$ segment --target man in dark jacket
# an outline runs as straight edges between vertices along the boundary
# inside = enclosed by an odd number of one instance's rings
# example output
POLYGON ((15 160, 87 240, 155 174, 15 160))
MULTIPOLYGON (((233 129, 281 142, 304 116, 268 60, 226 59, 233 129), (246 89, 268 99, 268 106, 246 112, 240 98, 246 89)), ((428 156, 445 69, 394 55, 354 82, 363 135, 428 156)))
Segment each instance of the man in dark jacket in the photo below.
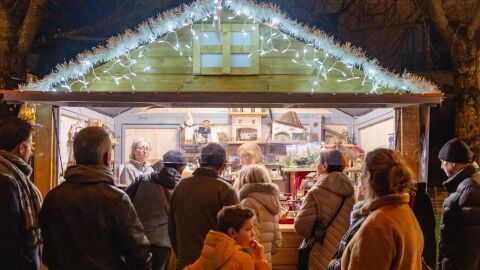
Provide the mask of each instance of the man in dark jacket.
POLYGON ((44 241, 43 258, 44 264, 51 269, 151 269, 150 260, 149 244, 131 201, 125 193, 115 187, 112 173, 109 167, 111 160, 111 142, 105 129, 98 127, 87 127, 79 132, 74 139, 74 156, 77 164, 68 168, 65 173, 66 181, 48 193, 46 197, 40 213, 40 224, 44 241))
POLYGON ((39 251, 40 233, 38 222, 38 216, 42 201, 40 192, 30 180, 30 176, 32 169, 27 163, 31 154, 31 147, 32 141, 31 126, 26 121, 14 117, 10 118, 5 118, 0 120, 0 217, 2 220, 0 223, 0 269, 31 270, 35 270, 40 269, 40 255, 39 251))
POLYGON ((446 143, 439 152, 438 157, 441 161, 441 167, 449 178, 443 184, 448 192, 448 196, 445 200, 443 206, 443 214, 441 224, 441 231, 439 247, 439 260, 438 269, 445 270, 480 270, 480 170, 477 164, 472 161, 473 154, 467 145, 462 140, 455 138, 446 143))
POLYGON ((193 172, 193 176, 185 178, 178 184, 173 193, 171 201, 171 210, 169 214, 169 235, 172 246, 178 258, 177 265, 177 269, 182 269, 186 266, 193 263, 200 255, 204 240, 209 230, 216 228, 217 218, 217 213, 225 206, 236 204, 238 203, 238 199, 233 187, 221 178, 219 176, 226 167, 226 156, 225 149, 217 143, 211 143, 202 149, 200 167, 193 172))
POLYGON ((140 176, 139 178, 135 179, 133 183, 127 187, 126 192, 131 199, 137 212, 139 218, 145 230, 147 237, 151 244, 152 260, 152 270, 165 270, 167 265, 171 246, 168 234, 168 210, 170 207, 170 199, 172 190, 180 180, 182 171, 186 168, 186 159, 183 153, 177 150, 172 150, 167 152, 163 156, 163 166, 160 171, 140 176))

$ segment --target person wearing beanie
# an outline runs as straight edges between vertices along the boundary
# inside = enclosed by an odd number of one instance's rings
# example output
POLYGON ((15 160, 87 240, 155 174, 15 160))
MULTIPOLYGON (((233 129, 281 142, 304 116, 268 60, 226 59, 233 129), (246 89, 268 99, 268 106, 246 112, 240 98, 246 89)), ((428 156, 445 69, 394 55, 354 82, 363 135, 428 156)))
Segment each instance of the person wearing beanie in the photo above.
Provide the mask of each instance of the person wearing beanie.
POLYGON ((152 262, 152 270, 162 270, 167 269, 168 260, 171 250, 171 245, 168 233, 168 210, 170 207, 170 199, 173 189, 180 180, 182 172, 185 168, 187 164, 185 156, 181 151, 175 150, 169 150, 163 156, 163 165, 160 171, 156 171, 151 173, 139 176, 127 187, 126 192, 129 196, 137 212, 139 218, 145 230, 146 235, 151 244, 152 262))
POLYGON ((437 269, 443 270, 464 269, 469 269, 476 270, 480 268, 480 169, 476 162, 473 162, 473 154, 470 150, 467 144, 458 138, 454 138, 446 143, 439 152, 438 157, 441 161, 441 167, 449 178, 443 184, 447 191, 448 195, 443 204, 443 213, 440 230, 439 255, 437 269))

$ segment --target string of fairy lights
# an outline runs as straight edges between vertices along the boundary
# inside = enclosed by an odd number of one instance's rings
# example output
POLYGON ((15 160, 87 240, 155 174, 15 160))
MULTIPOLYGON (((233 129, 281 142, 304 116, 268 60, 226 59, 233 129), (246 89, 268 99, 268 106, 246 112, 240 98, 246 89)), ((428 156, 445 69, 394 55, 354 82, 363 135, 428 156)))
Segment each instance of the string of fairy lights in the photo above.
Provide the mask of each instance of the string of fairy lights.
POLYGON ((122 35, 109 39, 106 46, 97 48, 79 55, 76 60, 57 67, 56 71, 39 81, 22 86, 19 90, 62 91, 71 91, 76 88, 82 91, 89 91, 89 87, 93 82, 107 78, 117 85, 125 81, 129 84, 132 92, 136 91, 134 79, 138 74, 132 70, 139 70, 147 74, 152 68, 149 59, 149 44, 158 43, 170 48, 172 52, 193 61, 192 48, 195 41, 206 35, 205 25, 210 24, 220 33, 221 23, 237 22, 244 16, 241 32, 246 35, 250 27, 255 27, 261 24, 268 26, 259 32, 259 45, 258 54, 260 58, 275 53, 279 53, 292 55, 291 61, 301 68, 313 69, 314 78, 311 82, 311 93, 320 92, 321 82, 332 77, 339 83, 358 80, 362 86, 370 84, 370 93, 375 94, 382 87, 394 88, 397 92, 430 93, 439 91, 435 85, 422 78, 406 73, 400 76, 379 67, 375 60, 368 60, 363 53, 349 44, 339 45, 321 31, 305 27, 291 20, 272 6, 259 5, 247 0, 229 0, 219 4, 219 0, 200 0, 190 5, 163 13, 156 18, 149 20, 137 28, 135 32, 128 30, 122 35), (190 38, 185 41, 180 39, 177 32, 183 28, 189 28, 190 38), (305 43, 303 49, 294 48, 292 41, 296 39, 305 43), (101 76, 94 71, 96 67, 109 61, 111 62, 103 67, 101 76), (220 16, 224 7, 232 11, 232 16, 220 16), (200 31, 193 25, 200 25, 200 31))

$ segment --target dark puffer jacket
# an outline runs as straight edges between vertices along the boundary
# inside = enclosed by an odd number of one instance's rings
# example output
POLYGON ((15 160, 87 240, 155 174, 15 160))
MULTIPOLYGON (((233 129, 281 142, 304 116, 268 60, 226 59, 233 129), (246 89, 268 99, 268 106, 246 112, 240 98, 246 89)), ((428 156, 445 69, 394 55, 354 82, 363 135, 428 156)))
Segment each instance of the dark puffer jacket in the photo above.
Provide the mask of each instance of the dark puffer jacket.
POLYGON ((169 167, 163 167, 161 171, 143 175, 136 179, 126 190, 126 191, 133 203, 139 218, 144 228, 148 239, 153 246, 171 247, 168 232, 168 214, 167 207, 164 200, 170 200, 171 193, 176 184, 180 181, 181 177, 179 173, 176 169, 169 167), (166 198, 164 199, 160 189, 161 187, 164 189, 166 198))
POLYGON ((441 225, 441 232, 439 248, 439 262, 438 269, 445 270, 476 270, 480 269, 480 170, 477 164, 473 163, 465 168, 457 174, 446 180, 443 184, 449 194, 443 205, 443 215, 441 225))
POLYGON ((435 268, 436 256, 436 249, 435 226, 435 218, 432 203, 430 198, 426 190, 426 183, 422 182, 416 183, 415 190, 415 195, 411 194, 410 200, 410 204, 420 226, 423 234, 424 240, 424 249, 422 255, 424 258, 427 265, 432 268, 435 268))
POLYGON ((46 197, 40 213, 40 224, 44 241, 43 263, 51 269, 150 269, 150 259, 149 244, 131 201, 124 192, 114 187, 112 174, 107 168, 79 165, 68 168, 66 172, 66 181, 48 193, 46 197))

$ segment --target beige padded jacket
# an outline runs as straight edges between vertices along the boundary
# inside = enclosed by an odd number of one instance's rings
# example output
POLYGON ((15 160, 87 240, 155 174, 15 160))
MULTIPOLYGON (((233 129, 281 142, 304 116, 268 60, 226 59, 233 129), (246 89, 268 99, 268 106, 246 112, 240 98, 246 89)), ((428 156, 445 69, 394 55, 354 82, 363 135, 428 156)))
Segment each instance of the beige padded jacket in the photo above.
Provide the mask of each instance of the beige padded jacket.
POLYGON ((279 214, 281 205, 279 199, 280 192, 275 184, 267 183, 254 183, 244 185, 239 191, 239 199, 242 206, 249 208, 255 213, 255 218, 253 219, 254 229, 256 236, 256 240, 260 242, 264 247, 264 253, 267 260, 271 263, 271 255, 276 253, 281 244, 282 239, 279 224, 279 214))
POLYGON ((327 269, 328 264, 334 255, 339 245, 341 238, 349 227, 350 217, 354 202, 354 188, 350 180, 344 173, 336 172, 320 175, 316 184, 309 190, 295 219, 294 229, 297 234, 304 238, 309 238, 316 221, 319 220, 315 232, 317 238, 325 234, 323 242, 317 241, 311 251, 308 264, 310 269, 315 270, 319 269, 322 270, 327 269), (342 203, 343 198, 345 198, 343 205, 335 218, 325 232, 325 228, 332 219, 342 203))

